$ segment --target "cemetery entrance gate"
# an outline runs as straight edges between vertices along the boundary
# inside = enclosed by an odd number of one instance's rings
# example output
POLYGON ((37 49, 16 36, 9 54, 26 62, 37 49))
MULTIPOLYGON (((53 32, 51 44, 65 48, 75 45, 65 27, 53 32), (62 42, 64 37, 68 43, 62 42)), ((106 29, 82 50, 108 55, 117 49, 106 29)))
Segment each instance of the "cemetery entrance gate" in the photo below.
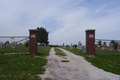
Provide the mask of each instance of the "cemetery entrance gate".
MULTIPOLYGON (((29 53, 31 55, 37 55, 37 43, 38 31, 35 29, 30 29, 29 32, 29 36, 30 37, 26 36, 0 36, 0 38, 12 38, 10 39, 18 38, 24 38, 24 39, 17 41, 13 43, 14 45, 15 50, 17 47, 17 43, 23 41, 23 40, 27 40, 29 38, 29 53)), ((0 48, 3 48, 3 43, 2 42, 0 43, 1 47, 0 48)), ((4 47, 8 46, 9 43, 5 42, 5 46, 4 47)))

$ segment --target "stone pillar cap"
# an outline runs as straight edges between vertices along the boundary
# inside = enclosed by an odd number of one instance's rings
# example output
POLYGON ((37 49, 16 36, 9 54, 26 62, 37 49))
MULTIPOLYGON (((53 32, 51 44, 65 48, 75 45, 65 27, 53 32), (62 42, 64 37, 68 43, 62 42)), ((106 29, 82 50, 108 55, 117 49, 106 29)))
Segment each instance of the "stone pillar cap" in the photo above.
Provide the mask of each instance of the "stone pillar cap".
POLYGON ((29 31, 39 31, 36 29, 29 29, 29 31))
POLYGON ((94 29, 88 29, 85 31, 97 31, 94 29))

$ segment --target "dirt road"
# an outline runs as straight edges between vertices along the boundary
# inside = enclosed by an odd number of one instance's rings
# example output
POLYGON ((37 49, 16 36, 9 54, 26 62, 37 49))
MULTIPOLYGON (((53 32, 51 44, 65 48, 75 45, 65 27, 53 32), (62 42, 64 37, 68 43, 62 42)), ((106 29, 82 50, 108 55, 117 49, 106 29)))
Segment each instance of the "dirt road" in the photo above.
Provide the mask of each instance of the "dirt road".
POLYGON ((50 54, 48 58, 47 57, 48 61, 48 62, 45 74, 43 75, 38 75, 41 77, 44 79, 44 78, 49 77, 53 80, 119 80, 119 75, 111 74, 113 73, 106 72, 101 69, 99 69, 93 66, 82 57, 80 56, 78 56, 70 52, 63 49, 59 48, 60 49, 68 56, 64 57, 57 57, 59 56, 55 55, 54 48, 52 48, 50 52, 50 54), (61 60, 69 60, 69 62, 61 62, 61 60))

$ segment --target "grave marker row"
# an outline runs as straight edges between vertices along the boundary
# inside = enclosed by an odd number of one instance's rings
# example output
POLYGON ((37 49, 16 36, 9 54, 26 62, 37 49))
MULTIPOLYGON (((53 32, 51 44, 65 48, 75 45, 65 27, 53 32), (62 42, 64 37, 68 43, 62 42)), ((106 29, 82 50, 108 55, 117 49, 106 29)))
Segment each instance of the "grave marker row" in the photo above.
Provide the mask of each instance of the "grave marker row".
MULTIPOLYGON (((106 44, 102 47, 99 46, 101 45, 95 44, 95 48, 98 49, 103 49, 101 50, 108 49, 106 44)), ((110 51, 114 51, 114 47, 113 43, 110 43, 109 45, 109 49, 110 51)), ((120 42, 118 42, 118 47, 117 48, 120 53, 120 42)))

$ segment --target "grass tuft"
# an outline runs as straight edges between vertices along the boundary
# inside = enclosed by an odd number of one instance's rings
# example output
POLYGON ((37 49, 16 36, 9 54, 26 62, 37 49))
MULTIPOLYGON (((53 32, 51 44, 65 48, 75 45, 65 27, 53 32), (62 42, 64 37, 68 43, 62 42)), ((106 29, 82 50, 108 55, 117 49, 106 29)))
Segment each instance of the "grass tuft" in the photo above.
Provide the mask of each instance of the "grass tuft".
POLYGON ((45 80, 53 80, 50 78, 45 78, 45 80))
POLYGON ((57 48, 54 48, 56 53, 54 54, 61 56, 68 56, 64 53, 63 52, 63 51, 57 48))
POLYGON ((61 62, 69 62, 69 60, 61 60, 61 62))

